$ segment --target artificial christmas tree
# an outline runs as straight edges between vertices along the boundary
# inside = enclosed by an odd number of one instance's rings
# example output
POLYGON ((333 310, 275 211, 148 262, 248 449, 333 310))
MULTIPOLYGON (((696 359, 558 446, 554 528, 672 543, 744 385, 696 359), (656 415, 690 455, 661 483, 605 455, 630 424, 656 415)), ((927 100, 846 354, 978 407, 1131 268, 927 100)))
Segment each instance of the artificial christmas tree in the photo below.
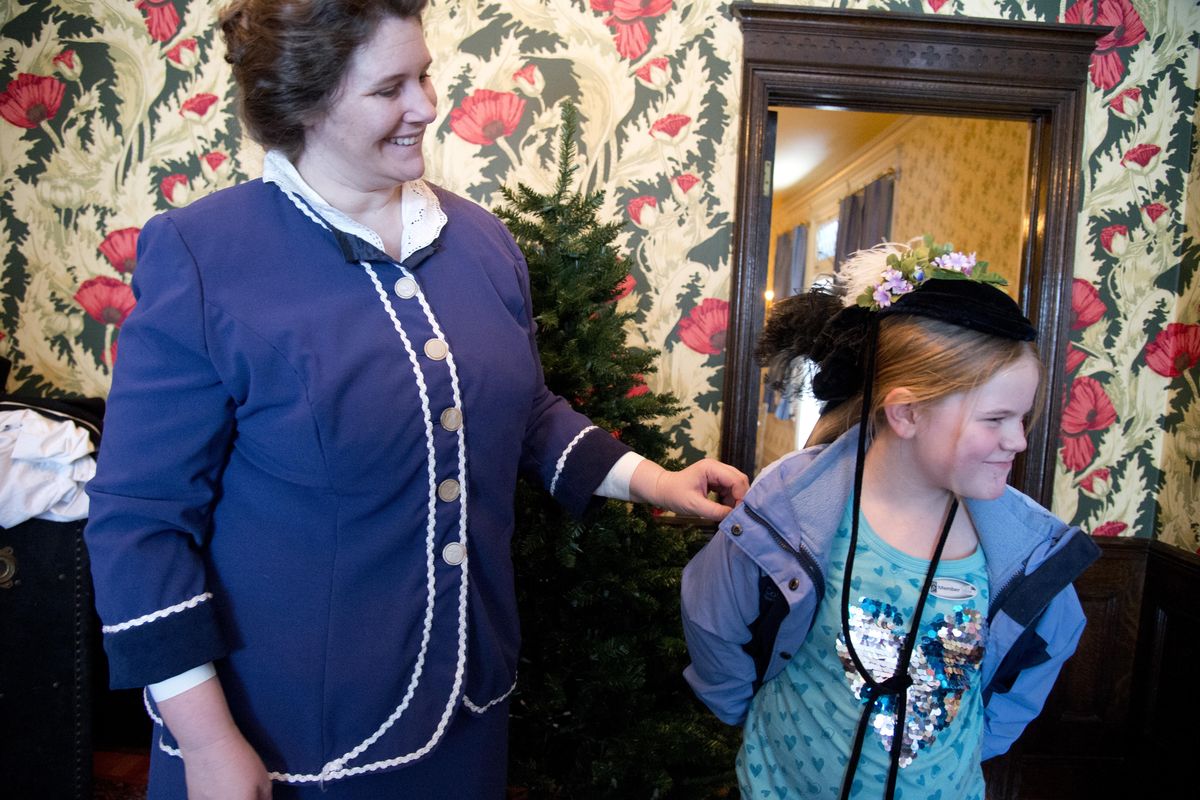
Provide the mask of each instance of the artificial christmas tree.
MULTIPOLYGON (((570 519, 543 489, 522 481, 518 488, 516 530, 513 548, 523 635, 518 685, 512 699, 510 780, 534 798, 698 798, 729 795, 737 731, 721 724, 693 698, 680 673, 688 662, 679 619, 679 582, 682 568, 704 534, 659 520, 650 508, 610 500, 581 522, 570 519)), ((552 195, 541 195, 524 186, 502 190, 506 205, 496 211, 513 233, 528 262, 539 345, 547 386, 647 458, 666 463, 668 439, 654 421, 679 410, 674 397, 649 391, 642 377, 652 372, 656 352, 628 348, 624 326, 632 315, 618 312, 615 297, 628 272, 613 244, 621 225, 597 220, 603 194, 574 191, 576 111, 566 104, 560 137, 558 179, 552 195)))

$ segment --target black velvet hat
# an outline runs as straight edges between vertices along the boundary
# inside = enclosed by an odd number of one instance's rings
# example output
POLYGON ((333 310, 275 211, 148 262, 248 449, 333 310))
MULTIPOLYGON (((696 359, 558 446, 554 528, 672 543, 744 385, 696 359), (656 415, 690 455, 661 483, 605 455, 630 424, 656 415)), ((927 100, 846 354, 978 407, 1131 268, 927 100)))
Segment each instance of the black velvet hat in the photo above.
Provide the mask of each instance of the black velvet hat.
POLYGON ((919 315, 1003 338, 1023 341, 1034 341, 1037 331, 1014 300, 993 285, 966 279, 931 278, 877 313, 881 316, 900 314, 919 315))

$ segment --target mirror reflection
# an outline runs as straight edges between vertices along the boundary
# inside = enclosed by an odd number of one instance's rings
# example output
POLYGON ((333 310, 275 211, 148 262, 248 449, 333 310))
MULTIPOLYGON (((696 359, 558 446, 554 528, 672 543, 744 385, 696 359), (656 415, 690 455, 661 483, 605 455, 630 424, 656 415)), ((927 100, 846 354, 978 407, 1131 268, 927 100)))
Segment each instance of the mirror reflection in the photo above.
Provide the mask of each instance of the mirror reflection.
MULTIPOLYGON (((775 155, 772 166, 771 238, 766 289, 761 298, 768 316, 773 301, 835 278, 841 260, 852 251, 886 241, 905 241, 928 233, 967 252, 974 252, 1008 280, 1007 292, 1019 299, 1023 249, 1028 235, 1029 161, 1031 126, 1027 121, 772 106, 777 121, 775 155)), ((801 394, 770 390, 764 369, 757 413, 755 473, 789 451, 803 447, 820 411, 818 402, 801 394)), ((804 377, 795 368, 788 379, 794 385, 804 377)))

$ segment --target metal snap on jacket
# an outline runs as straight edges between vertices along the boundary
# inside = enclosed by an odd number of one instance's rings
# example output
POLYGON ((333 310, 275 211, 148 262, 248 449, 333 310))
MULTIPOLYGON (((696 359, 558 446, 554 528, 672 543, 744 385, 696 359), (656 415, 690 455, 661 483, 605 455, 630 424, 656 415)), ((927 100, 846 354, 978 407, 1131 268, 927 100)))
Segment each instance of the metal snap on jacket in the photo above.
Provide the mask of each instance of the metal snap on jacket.
POLYGON ((444 547, 442 557, 445 563, 451 566, 456 566, 462 563, 465 558, 466 552, 462 544, 455 542, 451 542, 444 547))
POLYGON ((444 480, 438 485, 437 492, 440 499, 447 502, 451 502, 458 498, 460 491, 460 483, 456 480, 452 478, 444 480))
POLYGON ((408 276, 404 276, 397 280, 394 285, 394 290, 396 295, 403 299, 409 299, 415 296, 417 292, 417 285, 414 279, 408 276))
POLYGON ((440 414, 440 423, 443 428, 448 431, 456 431, 462 426, 462 414, 460 410, 454 407, 448 407, 440 414))
POLYGON ((441 360, 445 358, 448 352, 448 345, 444 340, 437 338, 431 338, 424 343, 424 351, 427 357, 434 360, 441 360))
POLYGON ((742 528, 740 524, 734 523, 730 528, 730 533, 735 536, 740 536, 742 533, 742 528))
POLYGON ((800 581, 796 578, 792 578, 788 584, 788 588, 793 591, 798 589, 800 585, 800 581))

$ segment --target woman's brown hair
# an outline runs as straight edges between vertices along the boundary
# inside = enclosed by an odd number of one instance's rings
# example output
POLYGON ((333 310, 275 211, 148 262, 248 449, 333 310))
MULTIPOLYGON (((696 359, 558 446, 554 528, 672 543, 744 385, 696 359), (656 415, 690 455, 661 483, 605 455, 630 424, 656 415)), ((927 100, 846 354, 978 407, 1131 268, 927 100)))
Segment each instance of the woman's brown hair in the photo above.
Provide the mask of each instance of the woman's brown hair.
POLYGON ((428 0, 235 0, 221 12, 219 22, 226 44, 226 59, 233 67, 234 77, 239 89, 239 115, 250 136, 266 148, 280 150, 294 162, 303 151, 306 127, 329 109, 355 50, 369 39, 381 20, 389 16, 419 20, 428 0))

